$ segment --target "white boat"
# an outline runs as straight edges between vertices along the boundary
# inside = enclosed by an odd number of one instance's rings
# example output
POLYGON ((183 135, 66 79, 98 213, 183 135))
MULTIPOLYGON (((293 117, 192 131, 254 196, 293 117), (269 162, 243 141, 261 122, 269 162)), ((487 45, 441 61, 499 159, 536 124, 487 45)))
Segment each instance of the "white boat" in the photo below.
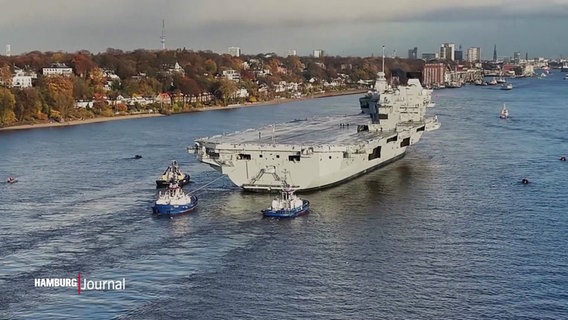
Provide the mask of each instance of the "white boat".
POLYGON ((509 112, 505 104, 504 104, 501 110, 499 117, 502 119, 507 119, 509 116, 509 112))
POLYGON ((506 79, 502 78, 504 77, 500 77, 495 81, 498 83, 502 84, 507 82, 506 79))
POLYGON ((501 85, 500 89, 503 90, 511 90, 513 89, 513 85, 510 83, 505 83, 501 85))
POLYGON ((310 202, 307 200, 301 198, 294 194, 294 190, 289 187, 285 181, 279 197, 275 197, 272 201, 271 206, 261 211, 265 217, 288 218, 292 218, 303 215, 308 213, 310 208, 310 202))
POLYGON ((6 181, 6 183, 11 184, 16 183, 18 180, 14 177, 8 177, 6 181))
POLYGON ((296 190, 308 190, 319 189, 335 185, 402 158, 405 154, 408 147, 418 142, 424 132, 438 129, 441 125, 436 117, 426 117, 426 106, 431 103, 432 90, 424 89, 418 79, 409 79, 407 84, 396 87, 388 85, 384 72, 378 72, 374 89, 359 100, 362 113, 300 120, 230 134, 196 139, 194 146, 188 147, 188 152, 195 153, 198 160, 211 166, 227 176, 236 185, 246 190, 255 191, 281 190, 284 174, 291 187, 296 190))
POLYGON ((172 182, 164 192, 159 192, 157 199, 152 207, 153 213, 159 215, 173 215, 186 213, 194 210, 197 206, 198 200, 196 196, 185 193, 180 186, 176 182, 172 182))
POLYGON ((493 77, 492 80, 488 81, 487 84, 490 85, 497 85, 498 82, 497 81, 495 77, 493 77))

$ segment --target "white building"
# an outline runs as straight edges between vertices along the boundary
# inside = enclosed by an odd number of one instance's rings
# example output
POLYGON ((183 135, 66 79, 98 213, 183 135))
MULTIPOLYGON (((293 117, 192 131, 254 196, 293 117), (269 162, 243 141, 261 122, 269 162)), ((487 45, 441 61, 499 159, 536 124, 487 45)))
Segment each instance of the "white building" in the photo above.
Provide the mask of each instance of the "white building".
POLYGON ((297 55, 297 51, 293 49, 289 49, 291 50, 288 50, 287 56, 295 56, 297 55))
POLYGON ((229 47, 228 49, 228 53, 233 56, 238 57, 241 55, 241 49, 238 47, 229 47))
POLYGON ((467 55, 467 61, 470 62, 477 62, 481 61, 481 55, 480 48, 478 47, 470 47, 472 48, 468 48, 467 55))
POLYGON ((323 57, 324 55, 324 50, 319 49, 317 50, 313 50, 313 57, 318 58, 323 57))
POLYGON ((169 72, 172 73, 176 73, 183 74, 185 73, 184 69, 180 66, 178 62, 176 62, 174 66, 169 69, 169 72))
POLYGON ((37 78, 37 74, 34 72, 26 72, 23 70, 16 68, 15 73, 12 78, 12 87, 19 88, 25 88, 32 87, 32 81, 37 78))
POLYGON ((442 59, 454 61, 455 59, 455 44, 451 43, 444 43, 440 48, 440 59, 442 59))
POLYGON ((27 76, 24 75, 20 76, 13 76, 12 81, 12 87, 17 88, 25 88, 32 87, 32 78, 31 76, 27 76))
POLYGON ((249 96, 249 94, 247 90, 243 88, 239 89, 238 88, 234 95, 235 98, 248 98, 249 96))
POLYGON ((222 72, 222 76, 230 80, 238 82, 240 81, 240 74, 238 71, 231 69, 229 70, 225 70, 222 72))
POLYGON ((66 76, 70 76, 74 73, 73 72, 72 68, 69 67, 62 63, 55 63, 48 67, 42 69, 42 74, 46 76, 61 75, 66 76))

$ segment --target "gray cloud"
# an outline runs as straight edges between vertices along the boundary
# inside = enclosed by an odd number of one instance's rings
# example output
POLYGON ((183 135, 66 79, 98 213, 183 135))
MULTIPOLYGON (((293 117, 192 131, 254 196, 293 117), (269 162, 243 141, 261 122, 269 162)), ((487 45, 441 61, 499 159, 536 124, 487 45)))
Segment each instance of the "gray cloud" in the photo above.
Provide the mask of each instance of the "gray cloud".
MULTIPOLYGON (((461 43, 465 46, 486 46, 498 41, 500 47, 512 49, 522 42, 529 46, 542 40, 525 37, 539 30, 553 37, 561 37, 568 24, 562 21, 568 14, 568 0, 543 0, 538 2, 525 0, 423 1, 407 0, 389 1, 289 0, 285 1, 267 0, 174 0, 164 1, 142 0, 42 0, 28 0, 12 1, 0 0, 0 48, 9 43, 15 52, 58 50, 71 51, 86 49, 96 52, 112 47, 128 50, 139 48, 159 49, 162 18, 166 21, 167 46, 171 48, 184 47, 200 50, 207 49, 225 52, 228 46, 240 45, 245 53, 275 52, 283 55, 289 47, 297 50, 305 55, 318 47, 332 54, 349 55, 367 55, 377 51, 380 42, 395 49, 404 57, 406 49, 417 46, 423 51, 433 51, 443 42, 461 43), (518 30, 503 30, 502 27, 514 27, 518 30), (504 38, 498 34, 508 34, 504 38)), ((558 42, 535 47, 534 55, 557 54, 563 50, 568 54, 568 48, 561 49, 558 42)))

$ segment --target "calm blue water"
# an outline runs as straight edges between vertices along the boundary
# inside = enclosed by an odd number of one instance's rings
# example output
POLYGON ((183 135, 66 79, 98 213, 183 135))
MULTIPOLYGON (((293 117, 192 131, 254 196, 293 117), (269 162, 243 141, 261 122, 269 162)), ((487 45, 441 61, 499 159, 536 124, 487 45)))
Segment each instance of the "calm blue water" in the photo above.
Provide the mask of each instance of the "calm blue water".
POLYGON ((568 317, 568 162, 558 161, 561 154, 568 155, 568 84, 558 72, 547 78, 513 80, 515 90, 503 91, 493 87, 470 87, 435 91, 435 109, 443 128, 429 133, 400 161, 338 187, 302 195, 313 203, 310 215, 292 220, 262 219, 260 212, 271 200, 269 195, 243 193, 209 167, 196 161, 185 149, 195 138, 324 114, 357 113, 357 96, 346 96, 268 106, 24 131, 0 132, 0 177, 18 176, 18 184, 0 184, 0 318, 51 319, 71 318, 94 319, 439 319, 559 319, 568 317), (177 159, 183 169, 191 174, 193 181, 185 190, 197 190, 201 205, 195 213, 171 219, 153 218, 150 207, 156 193, 154 181, 172 159, 177 159), (34 288, 34 277, 73 278, 78 274, 96 280, 126 278, 125 291, 88 291, 78 295, 72 288, 34 288), (511 118, 503 121, 497 117, 504 102, 509 107, 511 118), (524 176, 532 182, 527 186, 519 182, 524 176), (136 154, 144 155, 140 160, 127 159, 136 154))

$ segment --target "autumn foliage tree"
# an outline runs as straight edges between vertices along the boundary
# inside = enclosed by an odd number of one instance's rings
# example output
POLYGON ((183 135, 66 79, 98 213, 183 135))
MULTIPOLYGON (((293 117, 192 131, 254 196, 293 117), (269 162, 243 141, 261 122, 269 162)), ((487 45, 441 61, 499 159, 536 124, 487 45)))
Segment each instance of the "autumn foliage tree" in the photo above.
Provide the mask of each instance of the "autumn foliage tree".
POLYGON ((13 112, 16 101, 14 96, 10 90, 4 87, 0 87, 0 125, 8 125, 12 124, 16 121, 16 117, 14 111, 13 112))
POLYGON ((58 120, 62 120, 71 116, 74 108, 73 89, 73 82, 71 77, 59 76, 52 76, 45 79, 46 84, 45 93, 46 101, 52 111, 49 116, 58 120), (61 119, 57 118, 61 117, 61 119))

